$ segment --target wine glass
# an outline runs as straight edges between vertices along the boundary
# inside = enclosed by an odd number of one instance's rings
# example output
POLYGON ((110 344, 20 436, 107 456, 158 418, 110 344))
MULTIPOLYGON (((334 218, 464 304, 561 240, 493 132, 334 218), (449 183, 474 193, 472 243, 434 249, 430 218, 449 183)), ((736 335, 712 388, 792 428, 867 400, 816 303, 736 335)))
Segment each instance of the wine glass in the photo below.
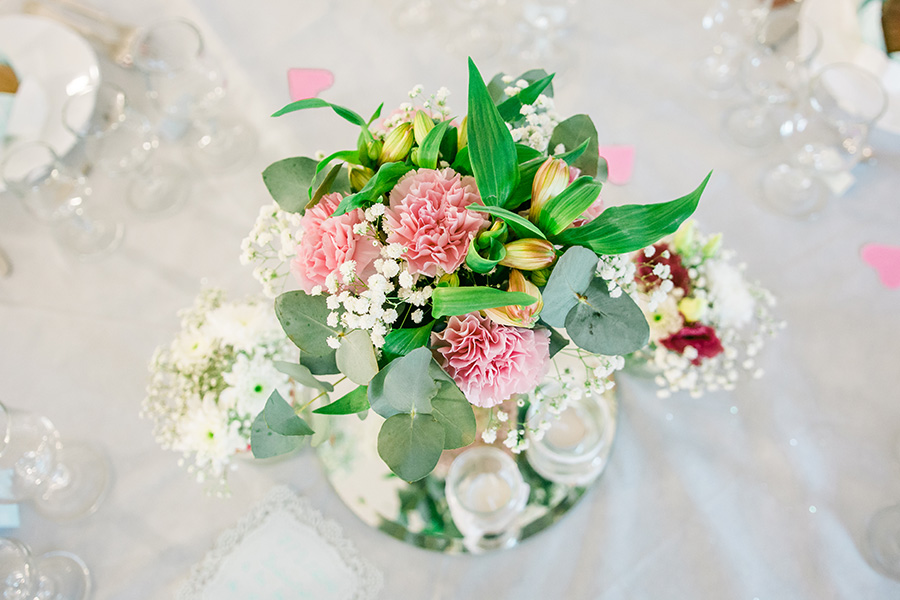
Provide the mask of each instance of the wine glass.
POLYGON ((128 203, 139 212, 147 214, 170 212, 184 202, 190 190, 190 181, 186 172, 181 168, 154 160, 160 142, 148 118, 132 108, 123 90, 111 83, 102 83, 95 89, 87 89, 70 97, 62 108, 64 125, 83 142, 85 155, 89 162, 110 177, 126 177, 130 179, 126 196, 128 203), (95 103, 93 117, 86 124, 80 117, 89 103, 95 103))
POLYGON ((135 43, 134 64, 145 75, 151 99, 164 114, 163 134, 171 138, 190 137, 193 160, 201 166, 213 170, 226 170, 247 160, 256 148, 256 137, 249 125, 240 119, 224 116, 220 107, 226 94, 224 74, 219 66, 212 61, 206 53, 202 36, 195 25, 185 19, 169 19, 149 25, 140 32, 135 43))
POLYGON ((900 504, 884 508, 873 515, 869 522, 867 533, 867 540, 872 559, 881 572, 893 578, 900 580, 900 504))
POLYGON ((0 177, 12 193, 20 197, 28 209, 40 220, 50 224, 55 239, 63 249, 82 259, 103 255, 117 247, 125 233, 123 223, 108 221, 97 215, 98 209, 90 204, 91 189, 85 177, 64 165, 51 147, 43 142, 35 141, 22 144, 8 151, 0 167, 0 177))
POLYGON ((36 509, 49 518, 57 520, 70 520, 92 514, 102 501, 109 486, 110 476, 108 463, 104 455, 87 444, 61 444, 57 430, 47 418, 30 412, 10 409, 0 402, 0 471, 6 480, 6 485, 0 486, 0 503, 15 503, 26 500, 33 501, 36 509))
POLYGON ((829 184, 835 184, 841 176, 846 177, 851 169, 865 156, 869 129, 887 109, 888 98, 879 78, 858 66, 848 63, 834 63, 823 68, 810 82, 807 101, 789 118, 782 123, 780 133, 790 155, 790 160, 777 165, 764 174, 762 182, 763 202, 778 213, 800 218, 813 216, 823 208, 832 195, 829 184))
POLYGON ((737 82, 740 62, 759 24, 768 13, 774 0, 714 0, 704 16, 701 23, 712 44, 708 55, 694 65, 694 73, 699 82, 714 95, 728 90, 737 82))
POLYGON ((776 108, 796 101, 809 84, 809 66, 821 47, 821 33, 812 23, 800 28, 796 10, 779 9, 771 11, 763 21, 755 35, 753 46, 741 64, 741 83, 751 97, 750 101, 734 106, 725 112, 723 120, 725 133, 735 142, 746 147, 757 148, 765 146, 778 138, 780 121, 776 114, 776 108))
POLYGON ((445 490, 448 506, 456 526, 463 533, 465 546, 473 554, 492 549, 511 547, 517 542, 519 531, 516 522, 527 504, 530 488, 523 478, 514 460, 500 449, 490 446, 480 446, 466 450, 456 457, 451 465, 446 479, 445 490))
POLYGON ((49 552, 35 557, 25 544, 17 540, 9 538, 0 538, 0 593, 5 600, 81 600, 89 598, 92 586, 89 570, 79 557, 68 552, 61 551, 49 552))

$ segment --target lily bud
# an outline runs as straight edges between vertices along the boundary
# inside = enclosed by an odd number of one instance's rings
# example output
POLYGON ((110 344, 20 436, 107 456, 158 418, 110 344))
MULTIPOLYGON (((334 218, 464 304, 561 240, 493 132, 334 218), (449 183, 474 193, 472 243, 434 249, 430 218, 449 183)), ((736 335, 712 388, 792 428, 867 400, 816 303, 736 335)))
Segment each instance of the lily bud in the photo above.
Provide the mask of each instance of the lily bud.
POLYGON ((530 272, 530 278, 532 282, 536 285, 540 287, 546 286, 548 281, 551 274, 551 269, 546 268, 530 272))
POLYGON ((409 155, 410 160, 415 166, 419 166, 419 147, 414 147, 409 155))
POLYGON ((355 166, 350 169, 349 176, 351 187, 357 191, 362 189, 374 174, 373 170, 367 167, 355 166))
POLYGON ((367 155, 370 160, 375 161, 378 159, 382 152, 383 144, 380 140, 373 140, 367 144, 367 155))
POLYGON ((560 194, 569 185, 569 167, 563 159, 549 158, 538 169, 533 180, 531 204, 528 217, 532 222, 536 222, 542 208, 546 202, 560 194))
POLYGON ((414 134, 410 123, 401 123, 389 133, 385 137, 381 154, 378 160, 379 165, 391 162, 399 162, 405 160, 407 156, 412 148, 414 141, 414 134))
POLYGON ((413 122, 414 136, 417 144, 421 145, 427 135, 434 127, 434 122, 432 118, 427 115, 424 111, 417 111, 413 122))
POLYGON ((455 273, 447 273, 438 278, 437 281, 436 287, 459 287, 459 276, 455 273))
POLYGON ((467 146, 467 116, 465 116, 462 121, 458 131, 457 144, 459 150, 467 146))
POLYGON ((533 271, 549 267, 554 263, 557 257, 555 247, 549 241, 535 238, 519 239, 504 245, 507 254, 499 264, 505 266, 527 271, 533 271))
POLYGON ((488 318, 497 323, 504 325, 529 328, 533 328, 543 307, 543 301, 540 291, 536 285, 526 279, 520 271, 513 269, 510 273, 508 291, 525 292, 538 300, 529 306, 510 305, 497 308, 485 309, 484 312, 488 318))

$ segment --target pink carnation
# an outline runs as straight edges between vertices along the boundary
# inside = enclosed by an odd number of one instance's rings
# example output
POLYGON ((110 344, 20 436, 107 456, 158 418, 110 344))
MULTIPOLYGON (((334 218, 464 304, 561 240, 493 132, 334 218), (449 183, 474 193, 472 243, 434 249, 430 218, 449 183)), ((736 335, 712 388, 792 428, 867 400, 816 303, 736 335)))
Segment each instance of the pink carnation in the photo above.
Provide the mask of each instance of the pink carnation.
POLYGON ((338 270, 341 264, 350 260, 356 261, 356 275, 364 281, 375 272, 373 261, 380 257, 380 245, 375 245, 372 238, 355 234, 353 230, 353 226, 366 220, 361 208, 336 217, 331 216, 342 199, 341 193, 332 193, 322 197, 319 203, 305 213, 301 220, 303 235, 300 243, 296 249, 297 257, 291 261, 291 271, 303 290, 308 293, 316 286, 325 286, 326 277, 333 272, 341 282, 338 270))
POLYGON ((482 204, 474 178, 461 176, 450 168, 442 170, 419 169, 404 176, 390 193, 389 206, 386 210, 385 217, 388 227, 387 243, 399 243, 408 249, 404 257, 408 263, 410 273, 435 277, 439 269, 446 273, 454 272, 464 261, 471 241, 479 230, 487 226, 488 221, 481 213, 467 210, 466 206, 474 203, 482 204))
POLYGON ((438 333, 432 333, 431 341, 435 358, 440 365, 454 380, 472 404, 483 407, 490 407, 500 404, 514 394, 527 392, 535 388, 546 373, 549 366, 549 331, 545 329, 534 330, 501 325, 477 313, 471 313, 461 316, 453 316, 449 318, 446 329, 438 333))

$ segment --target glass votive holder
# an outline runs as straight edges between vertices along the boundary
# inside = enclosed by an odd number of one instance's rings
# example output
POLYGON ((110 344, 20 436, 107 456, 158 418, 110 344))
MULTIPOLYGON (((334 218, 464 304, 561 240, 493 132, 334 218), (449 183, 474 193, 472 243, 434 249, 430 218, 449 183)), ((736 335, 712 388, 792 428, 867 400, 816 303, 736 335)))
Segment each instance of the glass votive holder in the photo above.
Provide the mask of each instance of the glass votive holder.
POLYGON ((538 408, 529 420, 537 419, 550 425, 534 433, 530 427, 525 429, 529 442, 526 458, 535 471, 547 480, 565 485, 584 486, 596 479, 606 467, 615 433, 615 414, 608 400, 603 394, 586 392, 582 397, 570 400, 566 407, 556 415, 546 406, 538 408))
POLYGON ((517 520, 526 506, 530 491, 512 457, 500 449, 490 446, 479 446, 467 450, 456 457, 451 465, 446 479, 445 490, 449 508, 455 524, 463 535, 465 548, 473 553, 481 553, 489 550, 512 547, 516 544, 520 531, 517 520))

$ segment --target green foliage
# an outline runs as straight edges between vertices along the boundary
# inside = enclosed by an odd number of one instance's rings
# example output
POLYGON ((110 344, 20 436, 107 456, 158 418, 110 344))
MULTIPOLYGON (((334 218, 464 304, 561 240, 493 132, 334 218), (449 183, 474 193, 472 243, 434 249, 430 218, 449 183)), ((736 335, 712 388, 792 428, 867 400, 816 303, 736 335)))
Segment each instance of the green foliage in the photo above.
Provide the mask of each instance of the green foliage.
POLYGON ((558 234, 564 230, 588 208, 599 196, 602 185, 589 177, 581 177, 564 189, 561 193, 547 201, 542 208, 538 217, 538 226, 550 237, 558 234))
POLYGON ((349 122, 363 128, 367 128, 368 122, 355 112, 339 105, 333 104, 319 98, 309 98, 300 100, 290 103, 271 116, 276 117, 303 109, 329 107, 337 114, 349 122))
POLYGON ((336 374, 340 372, 336 363, 334 348, 329 353, 322 356, 313 356, 301 352, 299 363, 308 368, 313 375, 325 375, 336 374))
POLYGON ((351 381, 359 385, 367 385, 371 379, 378 371, 378 366, 374 347, 368 332, 361 330, 352 330, 341 339, 340 346, 336 351, 336 362, 339 369, 351 381))
POLYGON ((575 246, 567 250, 557 262, 542 293, 544 304, 540 317, 544 322, 553 327, 564 327, 566 323, 566 316, 578 302, 578 295, 585 291, 594 277, 599 259, 595 253, 586 248, 575 246))
POLYGON ((427 345, 430 338, 430 334, 436 322, 433 321, 425 325, 415 328, 406 328, 394 329, 385 336, 385 343, 383 347, 383 352, 395 356, 404 356, 417 348, 427 345))
POLYGON ((581 114, 570 117, 558 124, 554 130, 549 143, 549 148, 553 149, 562 143, 567 150, 580 147, 587 140, 588 145, 585 151, 571 164, 581 170, 582 174, 592 177, 597 177, 599 173, 599 148, 598 135, 595 127, 589 116, 581 114))
POLYGON ((344 415, 360 413, 369 409, 369 405, 366 386, 360 385, 334 402, 314 410, 312 413, 330 415, 344 415))
POLYGON ((293 157, 280 160, 268 166, 262 173, 263 181, 273 199, 277 202, 280 208, 287 212, 303 214, 310 199, 310 189, 315 178, 318 161, 305 157, 293 157))
POLYGON ((423 168, 432 169, 436 169, 443 139, 450 125, 450 120, 446 120, 437 124, 426 136, 419 148, 418 157, 419 166, 423 168))
MULTIPOLYGON (((488 85, 488 90, 493 101, 499 104, 510 97, 504 91, 510 84, 504 83, 503 80, 505 73, 499 73, 493 77, 488 85)), ((531 84, 548 76, 548 73, 543 69, 532 69, 513 79, 513 82, 524 80, 531 84)), ((544 95, 552 98, 555 93, 551 82, 543 92, 544 95)))
POLYGON ((432 314, 436 319, 444 316, 461 315, 478 310, 514 305, 528 306, 535 303, 537 299, 523 292, 509 292, 490 287, 476 286, 465 286, 463 287, 443 287, 435 288, 432 297, 432 314))
POLYGON ((258 414, 251 426, 251 450, 255 458, 267 458, 288 453, 300 447, 303 443, 303 438, 314 433, 305 421, 295 413, 293 409, 275 389, 270 396, 263 411, 258 414))
POLYGON ((430 351, 426 348, 419 348, 390 363, 373 377, 368 386, 368 400, 373 410, 382 417, 387 418, 400 413, 431 413, 430 399, 434 396, 437 390, 437 384, 428 373, 428 367, 433 359, 430 351))
POLYGON ((568 345, 570 340, 552 328, 546 328, 550 331, 549 348, 549 356, 552 358, 560 351, 568 345))
POLYGON ((554 74, 550 74, 534 82, 514 96, 506 99, 498 105, 498 111, 501 117, 506 121, 511 123, 520 120, 523 116, 520 111, 523 105, 528 105, 533 104, 541 93, 551 84, 554 74))
POLYGON ((381 196, 390 191, 394 187, 401 177, 415 167, 403 163, 395 162, 382 165, 375 174, 360 191, 343 199, 335 210, 332 216, 339 216, 357 208, 365 208, 380 200, 381 196))
POLYGON ((469 157, 479 191, 485 205, 502 207, 516 186, 519 177, 516 150, 512 137, 489 94, 482 78, 473 61, 469 59, 468 121, 467 126, 469 157))
POLYGON ((431 414, 404 414, 394 414, 385 421, 378 435, 377 447, 380 456, 394 473, 406 481, 410 482, 420 480, 429 474, 437 464, 444 448, 444 429, 431 414))
POLYGON ((530 221, 518 214, 500 207, 487 207, 475 204, 467 206, 467 209, 486 213, 503 220, 514 233, 516 237, 521 239, 530 238, 539 238, 546 239, 546 237, 540 229, 530 221))
POLYGON ((580 347, 595 354, 612 355, 626 355, 636 351, 645 346, 649 340, 649 325, 641 310, 629 295, 623 294, 616 298, 610 297, 605 280, 597 278, 593 280, 581 296, 576 307, 569 312, 565 322, 567 331, 572 340, 580 347))
POLYGON ((274 361, 274 365, 277 370, 287 375, 298 383, 307 387, 318 389, 324 392, 330 392, 334 389, 332 385, 326 382, 321 382, 315 378, 309 368, 301 364, 290 363, 283 361, 274 361))
POLYGON ((588 247, 598 254, 621 254, 633 252, 655 243, 664 236, 675 232, 678 228, 695 210, 711 175, 711 172, 696 190, 685 196, 668 202, 649 205, 631 205, 610 207, 594 220, 584 226, 565 230, 551 239, 555 243, 570 246, 578 245, 588 247))
POLYGON ((506 257, 506 251, 504 245, 496 237, 492 237, 487 240, 486 245, 482 248, 478 248, 477 239, 473 238, 469 245, 466 258, 466 265, 475 272, 482 274, 487 273, 494 269, 498 263, 506 257))
POLYGON ((331 336, 339 337, 343 331, 332 327, 327 324, 327 317, 331 311, 327 308, 325 296, 311 296, 302 291, 289 291, 278 296, 275 301, 275 312, 284 331, 292 342, 305 353, 314 357, 322 357, 333 353, 333 349, 328 345, 326 339, 331 336))

